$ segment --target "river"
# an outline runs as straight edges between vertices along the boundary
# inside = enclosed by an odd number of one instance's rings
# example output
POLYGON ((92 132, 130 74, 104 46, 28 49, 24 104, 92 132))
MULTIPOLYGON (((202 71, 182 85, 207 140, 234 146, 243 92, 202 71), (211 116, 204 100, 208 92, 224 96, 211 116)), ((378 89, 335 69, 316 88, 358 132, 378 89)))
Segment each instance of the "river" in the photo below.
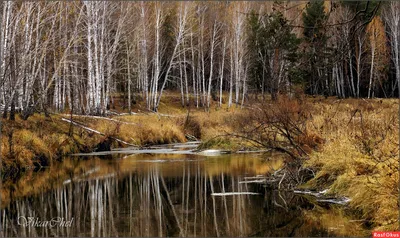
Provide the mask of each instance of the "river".
POLYGON ((279 156, 267 159, 261 153, 237 154, 219 154, 214 152, 199 154, 193 152, 195 143, 155 147, 139 151, 127 149, 116 150, 109 152, 77 155, 54 163, 51 167, 33 170, 29 170, 16 178, 4 180, 2 189, 1 220, 3 236, 11 237, 40 236, 83 236, 87 237, 108 236, 142 237, 147 236, 188 236, 192 237, 243 236, 273 237, 282 236, 367 236, 371 233, 357 220, 350 217, 343 206, 335 204, 318 203, 307 197, 288 191, 273 190, 263 182, 263 176, 282 167, 282 160, 279 156))

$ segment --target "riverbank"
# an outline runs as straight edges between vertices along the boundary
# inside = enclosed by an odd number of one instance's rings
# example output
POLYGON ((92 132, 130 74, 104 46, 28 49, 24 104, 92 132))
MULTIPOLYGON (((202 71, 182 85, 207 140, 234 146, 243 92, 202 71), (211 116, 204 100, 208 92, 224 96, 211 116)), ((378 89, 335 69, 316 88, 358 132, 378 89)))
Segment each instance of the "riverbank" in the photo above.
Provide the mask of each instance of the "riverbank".
MULTIPOLYGON (((1 144, 1 155, 3 176, 21 170, 32 167, 50 166, 54 160, 59 160, 69 154, 108 150, 112 148, 131 146, 144 147, 154 145, 185 142, 195 140, 202 140, 207 141, 233 129, 230 119, 248 112, 235 107, 226 110, 227 105, 223 105, 223 109, 215 107, 208 112, 201 108, 186 109, 181 106, 174 93, 166 95, 167 104, 163 103, 160 107, 159 113, 147 112, 140 103, 136 104, 131 115, 125 112, 123 108, 116 108, 117 114, 109 117, 102 117, 64 114, 51 114, 47 117, 42 114, 35 114, 24 121, 18 114, 15 121, 6 120, 2 119, 1 144)), ((209 147, 236 150, 244 148, 247 143, 239 140, 217 139, 216 141, 226 141, 230 144, 215 143, 209 147)))
POLYGON ((322 149, 311 154, 310 158, 303 166, 313 169, 315 173, 315 177, 302 186, 320 191, 327 189, 327 193, 350 198, 349 207, 358 213, 361 218, 371 222, 375 230, 398 230, 398 215, 399 209, 398 200, 399 162, 398 158, 399 152, 399 118, 398 109, 399 101, 395 99, 379 99, 365 100, 347 99, 316 102, 313 103, 314 110, 320 113, 315 113, 310 123, 326 141, 322 149))
MULTIPOLYGON (((317 147, 312 147, 312 141, 304 144, 303 148, 310 152, 302 166, 313 172, 314 177, 300 187, 318 191, 327 190, 328 195, 350 198, 349 208, 357 212, 357 216, 372 223, 376 230, 392 230, 397 228, 398 164, 398 101, 390 99, 355 100, 351 99, 340 100, 333 98, 308 98, 304 101, 308 104, 306 127, 307 134, 317 136, 323 140, 317 147)), ((25 121, 17 117, 15 122, 3 121, 1 145, 3 177, 15 170, 38 166, 46 166, 68 154, 127 146, 117 140, 141 147, 160 144, 183 142, 196 139, 204 141, 201 148, 214 148, 234 151, 248 149, 255 146, 246 140, 226 135, 239 131, 247 116, 255 112, 250 108, 241 109, 234 107, 227 109, 225 104, 221 109, 213 105, 207 113, 204 109, 193 108, 189 110, 183 108, 171 97, 167 104, 161 105, 159 113, 147 113, 137 104, 133 115, 116 115, 109 118, 103 118, 63 114, 58 114, 47 116, 35 114, 25 121), (100 134, 87 130, 81 126, 97 130, 100 134), (63 118, 77 123, 72 125, 63 118)))

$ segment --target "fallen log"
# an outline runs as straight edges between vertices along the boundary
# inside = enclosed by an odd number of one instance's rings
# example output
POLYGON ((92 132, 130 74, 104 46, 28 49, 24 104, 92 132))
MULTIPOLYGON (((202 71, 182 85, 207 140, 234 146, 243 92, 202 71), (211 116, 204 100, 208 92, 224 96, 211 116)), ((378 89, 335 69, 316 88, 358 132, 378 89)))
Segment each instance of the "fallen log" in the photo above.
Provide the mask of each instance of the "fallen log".
MULTIPOLYGON (((63 118, 61 118, 61 120, 72 124, 76 126, 80 127, 88 131, 101 135, 106 136, 104 133, 98 131, 81 124, 76 122, 69 119, 63 118)), ((139 147, 139 146, 132 144, 131 144, 127 142, 122 140, 115 137, 110 136, 110 138, 123 144, 135 147, 139 147)))
POLYGON ((260 193, 250 192, 227 192, 223 193, 211 193, 211 196, 226 196, 241 195, 260 195, 260 193))
MULTIPOLYGON (((72 117, 79 117, 90 118, 106 120, 111 121, 118 123, 125 124, 136 125, 140 125, 136 123, 122 121, 111 118, 98 116, 82 115, 73 114, 72 113, 72 117)), ((71 114, 61 114, 64 116, 70 117, 71 115, 71 114)))
POLYGON ((237 183, 242 184, 257 183, 263 184, 261 183, 265 183, 268 181, 265 179, 260 179, 258 180, 250 180, 240 181, 237 183))

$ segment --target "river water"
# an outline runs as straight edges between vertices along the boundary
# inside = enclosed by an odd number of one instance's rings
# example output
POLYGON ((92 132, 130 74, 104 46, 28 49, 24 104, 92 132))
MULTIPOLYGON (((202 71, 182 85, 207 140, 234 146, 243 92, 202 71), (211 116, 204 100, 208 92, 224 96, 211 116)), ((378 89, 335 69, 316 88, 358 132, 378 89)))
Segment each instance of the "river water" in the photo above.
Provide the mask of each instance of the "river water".
POLYGON ((1 191, 1 223, 3 236, 104 236, 142 237, 147 236, 188 236, 192 237, 243 236, 314 236, 367 236, 371 233, 357 220, 349 216, 344 207, 339 205, 318 203, 309 198, 290 192, 277 191, 261 183, 264 175, 279 169, 282 164, 281 157, 267 158, 261 154, 236 154, 220 155, 214 151, 200 155, 191 151, 197 144, 179 144, 166 147, 151 148, 144 151, 135 151, 127 149, 117 150, 110 153, 97 153, 89 155, 78 155, 53 164, 50 168, 31 170, 12 179, 5 179, 1 191))

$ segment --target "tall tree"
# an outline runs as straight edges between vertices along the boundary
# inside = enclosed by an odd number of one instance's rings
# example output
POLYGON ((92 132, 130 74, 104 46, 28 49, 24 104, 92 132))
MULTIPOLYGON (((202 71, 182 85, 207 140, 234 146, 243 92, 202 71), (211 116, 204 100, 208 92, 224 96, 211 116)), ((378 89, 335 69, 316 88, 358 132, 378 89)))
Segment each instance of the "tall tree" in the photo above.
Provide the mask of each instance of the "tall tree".
POLYGON ((158 111, 158 108, 161 100, 162 94, 165 88, 166 84, 169 80, 170 72, 171 74, 172 67, 175 61, 181 52, 179 50, 180 45, 181 45, 185 38, 187 33, 187 22, 190 4, 192 3, 190 3, 184 2, 186 3, 181 3, 179 4, 179 8, 177 20, 177 25, 175 35, 176 33, 175 38, 173 50, 171 55, 169 58, 169 62, 167 62, 167 67, 165 73, 165 74, 156 104, 154 106, 154 111, 158 111))
POLYGON ((321 92, 327 93, 327 89, 325 88, 323 83, 327 80, 323 77, 327 76, 323 72, 326 67, 326 63, 329 52, 329 50, 326 44, 328 37, 326 34, 326 30, 325 25, 327 18, 323 1, 313 0, 308 3, 303 16, 304 31, 303 32, 305 44, 305 59, 304 66, 305 76, 308 80, 307 91, 312 94, 317 94, 321 92))
MULTIPOLYGON (((386 23, 387 27, 387 31, 390 39, 391 51, 391 58, 395 69, 396 81, 397 86, 398 90, 398 95, 400 95, 400 2, 396 1, 393 1, 389 3, 384 11, 384 19, 386 23)), ((397 87, 394 85, 393 90, 397 87)))
POLYGON ((385 76, 386 65, 389 63, 388 59, 387 40, 383 23, 379 16, 375 16, 372 21, 368 24, 367 29, 367 33, 369 37, 370 53, 371 60, 370 63, 370 71, 368 87, 368 92, 367 97, 369 98, 374 97, 375 92, 377 84, 381 84, 385 76))
POLYGON ((277 99, 279 92, 285 91, 285 87, 289 85, 289 74, 294 65, 293 65, 297 59, 297 49, 299 41, 295 35, 291 32, 291 28, 288 24, 288 22, 280 12, 273 12, 267 15, 257 16, 254 13, 250 15, 248 22, 250 28, 249 47, 253 52, 253 54, 249 54, 249 61, 253 60, 253 68, 251 69, 255 82, 261 85, 261 90, 264 91, 265 79, 270 79, 268 84, 270 91, 273 101, 277 99))

